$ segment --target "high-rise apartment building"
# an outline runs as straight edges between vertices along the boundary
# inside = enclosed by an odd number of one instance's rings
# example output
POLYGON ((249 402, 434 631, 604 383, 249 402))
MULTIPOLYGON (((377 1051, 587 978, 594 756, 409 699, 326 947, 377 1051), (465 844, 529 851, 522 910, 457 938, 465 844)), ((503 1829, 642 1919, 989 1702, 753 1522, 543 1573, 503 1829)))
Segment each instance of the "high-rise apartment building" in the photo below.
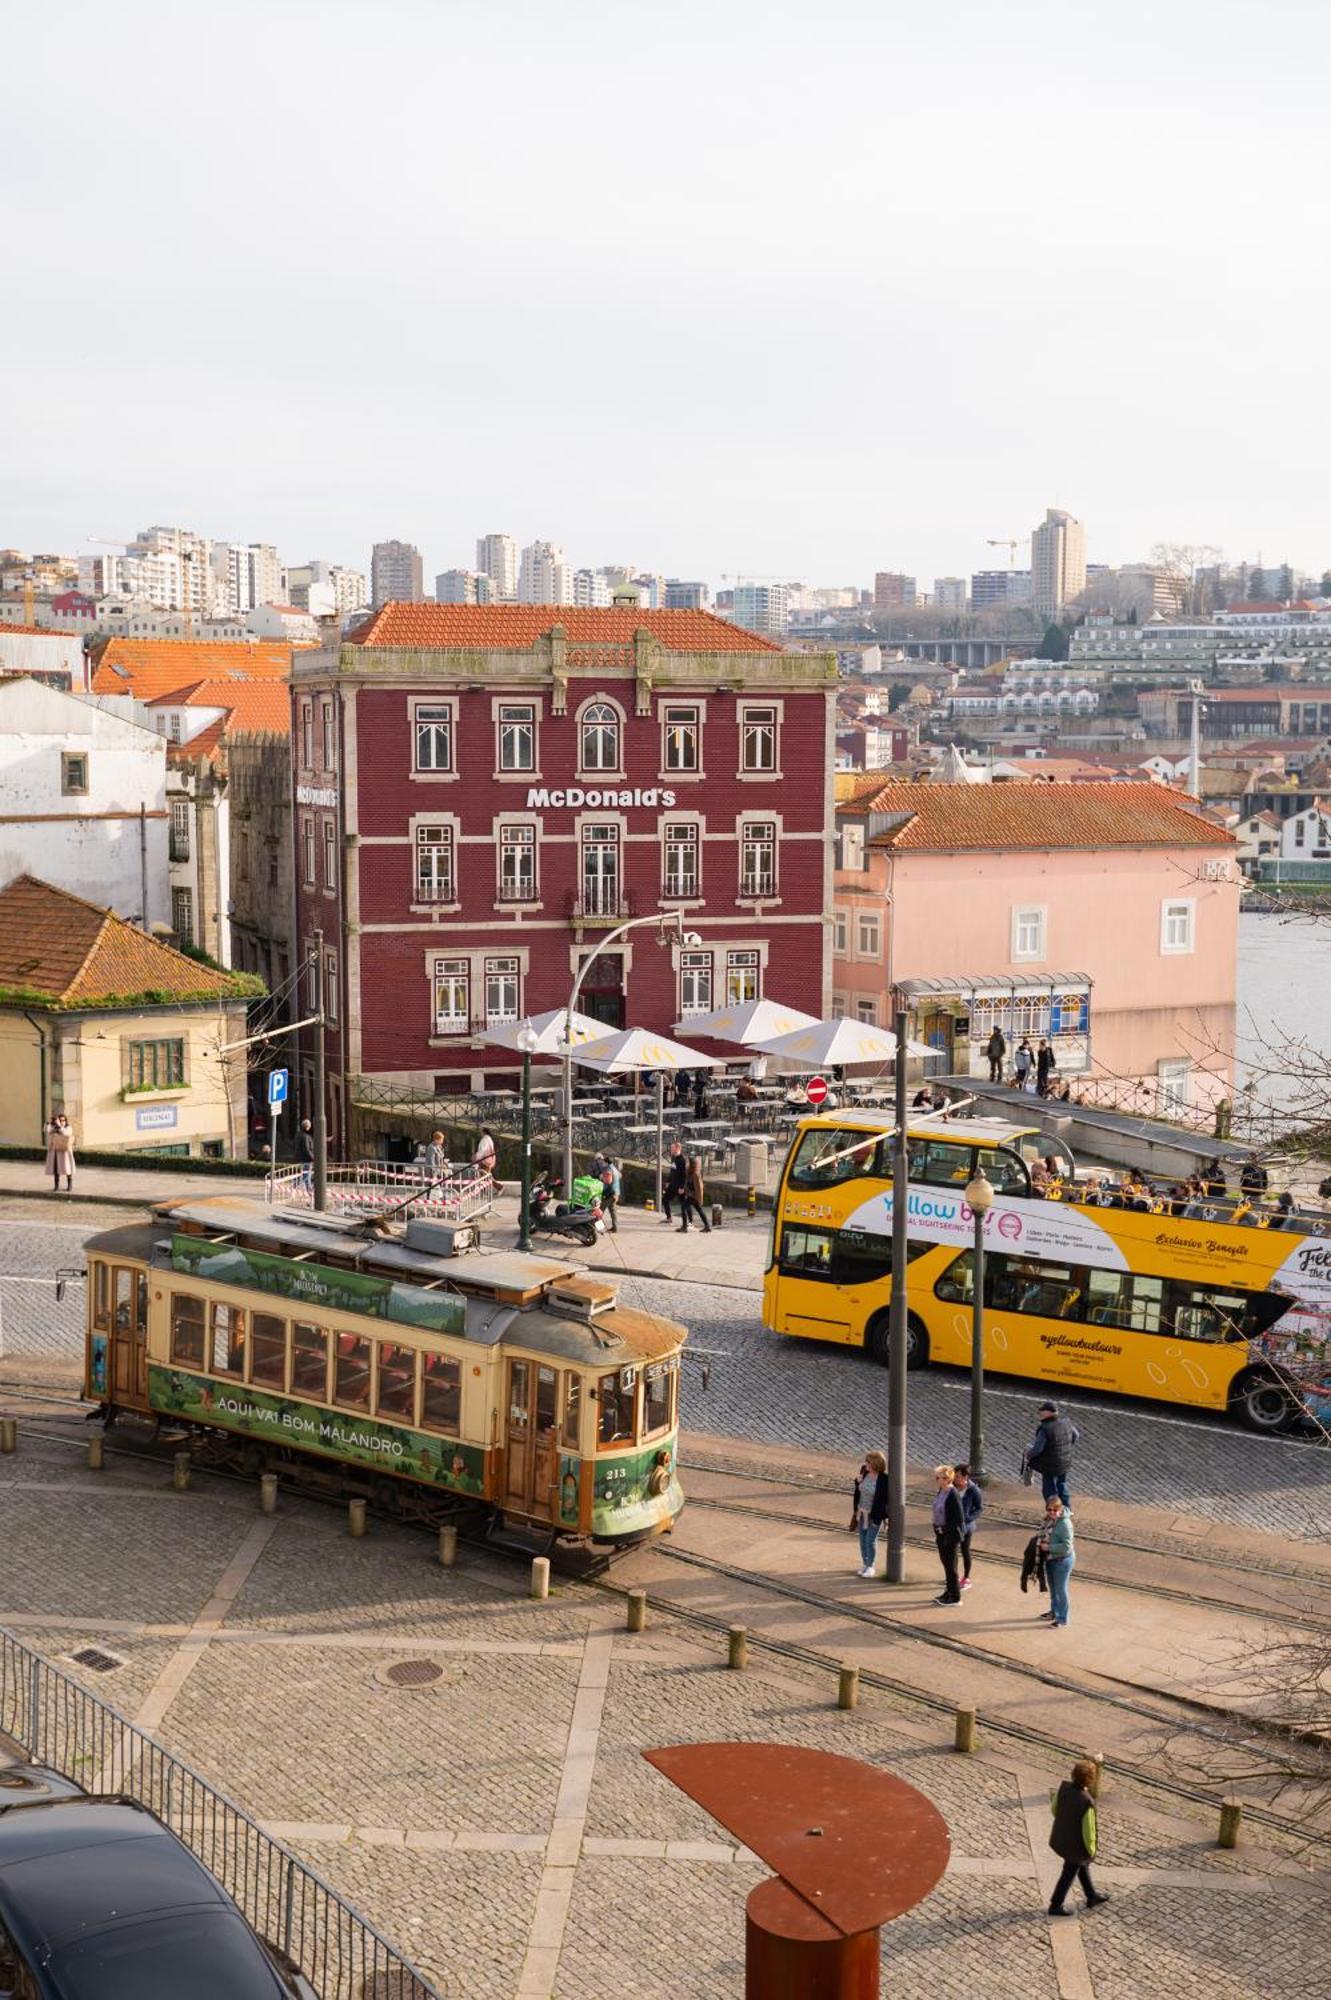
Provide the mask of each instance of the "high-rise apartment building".
POLYGON ((478 539, 476 547, 476 573, 489 577, 494 587, 494 601, 513 601, 517 595, 519 557, 517 540, 513 535, 493 532, 478 539))
POLYGON ((263 605, 284 602, 283 566, 274 546, 260 544, 242 545, 214 543, 211 555, 215 609, 239 615, 263 605))
POLYGON ((1062 510, 1049 509, 1043 522, 1034 531, 1032 537, 1032 602, 1037 613, 1054 619, 1086 588, 1085 530, 1081 523, 1062 510))
POLYGON ((1031 599, 1031 571, 1011 569, 986 571, 973 573, 970 580, 971 608, 976 611, 1015 606, 1029 606, 1031 599))
POLYGON ((424 601, 422 557, 416 546, 393 539, 373 545, 371 568, 371 601, 375 608, 392 601, 424 601))
POLYGON ((773 638, 783 637, 789 629, 789 587, 784 584, 739 583, 734 588, 732 617, 734 622, 754 632, 773 638))
POLYGON ((705 582, 667 578, 666 583, 665 609, 702 610, 708 607, 709 591, 705 582))
POLYGON ((967 581, 965 577, 941 577, 934 580, 933 593, 934 608, 938 610, 962 611, 966 609, 968 596, 967 581))
POLYGON ((549 542, 537 541, 522 549, 518 581, 518 601, 524 604, 568 604, 573 602, 574 578, 562 547, 549 542))
POLYGON ((364 573, 320 560, 313 560, 304 564, 290 567, 284 572, 283 601, 319 617, 345 618, 368 607, 368 586, 364 573))
POLYGON ((914 607, 916 600, 916 578, 898 573, 879 573, 875 574, 874 589, 874 610, 892 610, 914 607))
MULTIPOLYGON (((142 531, 126 548, 125 555, 131 559, 160 556, 174 557, 180 565, 179 594, 173 604, 167 603, 162 608, 186 608, 203 617, 213 612, 216 593, 214 576, 211 563, 212 542, 189 529, 156 525, 142 531)), ((151 598, 152 602, 161 602, 161 598, 151 598)))
POLYGON ((586 608, 609 608, 612 604, 611 588, 602 572, 589 569, 579 569, 573 576, 573 604, 586 608))
POLYGON ((435 601, 444 604, 489 604, 496 601, 495 585, 489 575, 465 569, 452 569, 439 574, 435 581, 435 601))

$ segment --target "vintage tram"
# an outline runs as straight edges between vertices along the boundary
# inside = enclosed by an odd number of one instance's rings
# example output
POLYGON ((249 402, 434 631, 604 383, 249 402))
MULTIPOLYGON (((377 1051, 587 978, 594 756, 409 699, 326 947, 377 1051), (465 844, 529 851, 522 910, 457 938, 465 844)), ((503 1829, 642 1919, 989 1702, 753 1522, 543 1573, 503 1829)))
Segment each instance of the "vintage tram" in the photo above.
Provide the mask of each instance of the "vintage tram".
POLYGON ((397 1224, 277 1207, 226 1194, 159 1204, 149 1222, 112 1229, 89 1239, 85 1392, 109 1422, 132 1416, 168 1436, 184 1436, 200 1460, 362 1495, 405 1517, 436 1521, 472 1514, 497 1530, 615 1545, 638 1542, 668 1528, 684 1502, 677 1474, 678 1381, 686 1329, 672 1321, 620 1305, 614 1285, 558 1258, 479 1249, 456 1255, 457 1231, 423 1218, 397 1224))

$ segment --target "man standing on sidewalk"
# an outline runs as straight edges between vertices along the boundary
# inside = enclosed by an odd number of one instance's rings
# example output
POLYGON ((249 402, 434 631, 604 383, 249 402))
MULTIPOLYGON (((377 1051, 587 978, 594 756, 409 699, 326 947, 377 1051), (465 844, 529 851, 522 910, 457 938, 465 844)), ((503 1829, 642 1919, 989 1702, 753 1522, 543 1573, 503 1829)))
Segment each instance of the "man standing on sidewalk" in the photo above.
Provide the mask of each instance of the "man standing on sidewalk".
POLYGON ((1058 1414, 1057 1406, 1051 1401, 1040 1405, 1038 1427, 1028 1454, 1030 1468, 1041 1475, 1043 1499, 1057 1496, 1065 1507, 1070 1507, 1068 1479, 1074 1448, 1078 1444, 1080 1433, 1070 1420, 1058 1414))
POLYGON ((672 1219, 672 1199, 680 1202, 681 1220, 687 1221, 687 1213, 684 1205, 687 1164, 680 1141, 672 1141, 667 1166, 667 1175, 663 1192, 663 1221, 669 1223, 672 1219))

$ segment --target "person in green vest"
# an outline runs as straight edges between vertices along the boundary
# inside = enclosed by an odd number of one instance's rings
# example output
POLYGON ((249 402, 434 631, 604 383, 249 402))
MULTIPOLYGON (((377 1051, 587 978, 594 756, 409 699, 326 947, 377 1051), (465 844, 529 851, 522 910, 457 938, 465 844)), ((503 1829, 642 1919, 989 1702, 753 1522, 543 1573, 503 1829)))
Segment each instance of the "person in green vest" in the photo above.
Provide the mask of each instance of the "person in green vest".
POLYGON ((1048 1844, 1064 1863, 1050 1900, 1049 1916, 1071 1916, 1076 1913, 1065 1907, 1065 1898, 1075 1878, 1079 1880, 1089 1910, 1110 1900, 1108 1894, 1096 1891, 1088 1866, 1097 1853, 1097 1815, 1093 1789, 1097 1776, 1095 1764, 1088 1759, 1075 1762, 1070 1775, 1051 1795, 1053 1822, 1048 1844))

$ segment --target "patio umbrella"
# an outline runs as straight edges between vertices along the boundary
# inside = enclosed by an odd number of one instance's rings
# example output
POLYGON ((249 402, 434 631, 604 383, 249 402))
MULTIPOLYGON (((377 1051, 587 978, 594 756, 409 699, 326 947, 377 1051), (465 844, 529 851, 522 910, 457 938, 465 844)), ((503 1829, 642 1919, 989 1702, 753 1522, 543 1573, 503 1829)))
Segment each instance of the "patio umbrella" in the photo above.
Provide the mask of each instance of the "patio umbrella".
POLYGON ((760 1044, 770 1039, 816 1024, 816 1017, 769 999, 757 999, 690 1017, 674 1024, 674 1033, 702 1036, 745 1046, 760 1044))
POLYGON ((639 1028, 614 1032, 577 1048, 576 1059, 578 1065, 611 1073, 640 1073, 645 1070, 656 1072, 656 1199, 658 1210, 661 1206, 663 1166, 663 1075, 666 1070, 722 1067, 719 1059, 707 1056, 660 1035, 639 1028))
MULTIPOLYGON (((872 1024, 846 1019, 825 1019, 754 1045, 766 1053, 819 1070, 833 1066, 882 1065, 895 1060, 897 1046, 895 1034, 872 1024)), ((926 1045, 909 1040, 906 1045, 907 1054, 922 1056, 934 1053, 926 1045)))
MULTIPOLYGON (((520 1021, 488 1027, 483 1038, 487 1044, 514 1049, 522 1047, 518 1036, 528 1027, 536 1037, 535 1045, 525 1051, 534 1057, 558 1055, 562 1053, 565 1036, 566 1009, 560 1008, 520 1021)), ((570 1040, 577 1046, 605 1035, 605 1024, 575 1011, 571 1016, 572 1034, 570 1040)))

